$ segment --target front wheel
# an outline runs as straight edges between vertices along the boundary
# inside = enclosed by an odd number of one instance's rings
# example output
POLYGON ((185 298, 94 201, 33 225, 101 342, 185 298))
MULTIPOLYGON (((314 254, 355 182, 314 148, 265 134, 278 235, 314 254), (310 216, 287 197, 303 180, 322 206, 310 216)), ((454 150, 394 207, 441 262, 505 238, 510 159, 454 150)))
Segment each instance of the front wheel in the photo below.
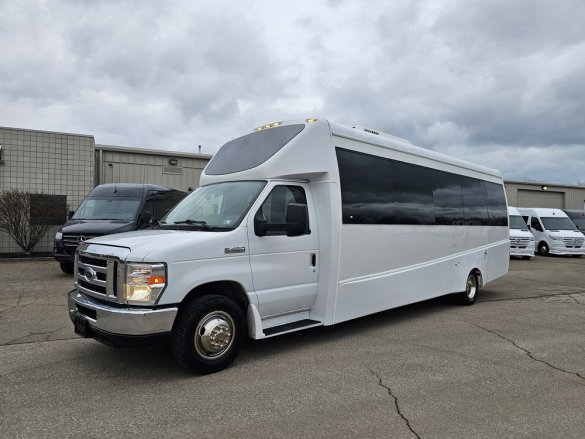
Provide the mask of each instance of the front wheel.
POLYGON ((73 262, 63 261, 59 261, 60 267, 63 273, 68 274, 73 274, 74 269, 74 265, 73 262))
POLYGON ((538 246, 538 251, 539 255, 543 256, 547 256, 549 253, 549 247, 547 243, 545 242, 540 242, 538 246))
POLYGON ((465 306, 472 305, 475 303, 479 289, 479 285, 477 276, 471 272, 466 280, 465 291, 456 294, 455 296, 458 304, 465 306))
POLYGON ((197 298, 188 304, 179 313, 172 332, 172 350, 177 361, 190 370, 204 374, 220 371, 229 365, 235 358, 240 351, 245 331, 245 322, 242 309, 233 301, 227 297, 216 295, 210 295, 197 298))

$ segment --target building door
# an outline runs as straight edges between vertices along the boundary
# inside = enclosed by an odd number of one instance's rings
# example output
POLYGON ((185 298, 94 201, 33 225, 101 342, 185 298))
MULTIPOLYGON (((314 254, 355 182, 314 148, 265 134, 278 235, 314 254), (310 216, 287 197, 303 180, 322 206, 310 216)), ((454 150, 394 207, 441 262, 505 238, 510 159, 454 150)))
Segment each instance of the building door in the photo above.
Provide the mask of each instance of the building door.
POLYGON ((565 207, 564 193, 562 192, 526 190, 524 189, 518 189, 517 207, 547 208, 559 208, 561 209, 565 207))

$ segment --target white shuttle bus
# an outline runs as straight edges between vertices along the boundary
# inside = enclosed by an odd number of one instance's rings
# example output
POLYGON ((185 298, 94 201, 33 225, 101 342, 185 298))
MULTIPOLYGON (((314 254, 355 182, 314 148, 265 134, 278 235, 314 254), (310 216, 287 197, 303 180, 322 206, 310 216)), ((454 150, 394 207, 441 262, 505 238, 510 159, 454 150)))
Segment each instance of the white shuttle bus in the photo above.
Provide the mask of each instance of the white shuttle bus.
POLYGON ((179 363, 199 373, 215 372, 227 366, 236 357, 244 337, 261 339, 308 328, 333 324, 454 292, 461 304, 474 304, 480 286, 507 273, 509 261, 508 217, 502 177, 495 171, 414 146, 407 141, 369 129, 345 127, 322 120, 309 119, 265 125, 224 145, 204 169, 200 187, 182 201, 151 230, 98 237, 78 246, 75 269, 76 288, 68 294, 69 313, 78 334, 118 345, 168 340, 179 363))
POLYGON ((534 258, 535 248, 535 239, 528 226, 518 210, 514 207, 508 206, 509 223, 510 251, 510 256, 520 257, 523 259, 530 259, 534 258))

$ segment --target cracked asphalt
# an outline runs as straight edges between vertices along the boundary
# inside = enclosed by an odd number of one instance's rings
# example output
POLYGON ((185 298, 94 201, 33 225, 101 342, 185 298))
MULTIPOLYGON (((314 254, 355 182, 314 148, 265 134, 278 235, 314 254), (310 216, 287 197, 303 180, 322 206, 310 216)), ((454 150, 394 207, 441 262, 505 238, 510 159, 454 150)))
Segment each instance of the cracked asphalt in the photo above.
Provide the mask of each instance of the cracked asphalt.
POLYGON ((180 368, 166 349, 113 349, 92 340, 77 339, 67 316, 65 293, 72 287, 72 278, 62 274, 53 260, 0 261, 0 438, 65 438, 144 437, 340 438, 585 438, 585 258, 536 257, 534 261, 512 260, 509 275, 484 287, 475 306, 458 307, 441 298, 333 326, 309 330, 262 341, 249 341, 235 363, 225 371, 209 376, 193 376, 180 368))

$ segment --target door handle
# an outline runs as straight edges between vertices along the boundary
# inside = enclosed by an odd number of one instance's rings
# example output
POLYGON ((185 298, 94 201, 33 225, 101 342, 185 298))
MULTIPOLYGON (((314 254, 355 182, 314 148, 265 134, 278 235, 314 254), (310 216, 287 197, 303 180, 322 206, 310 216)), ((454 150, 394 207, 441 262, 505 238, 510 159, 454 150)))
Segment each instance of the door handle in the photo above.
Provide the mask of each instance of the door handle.
POLYGON ((312 267, 316 267, 316 255, 315 253, 311 253, 311 265, 312 267))

